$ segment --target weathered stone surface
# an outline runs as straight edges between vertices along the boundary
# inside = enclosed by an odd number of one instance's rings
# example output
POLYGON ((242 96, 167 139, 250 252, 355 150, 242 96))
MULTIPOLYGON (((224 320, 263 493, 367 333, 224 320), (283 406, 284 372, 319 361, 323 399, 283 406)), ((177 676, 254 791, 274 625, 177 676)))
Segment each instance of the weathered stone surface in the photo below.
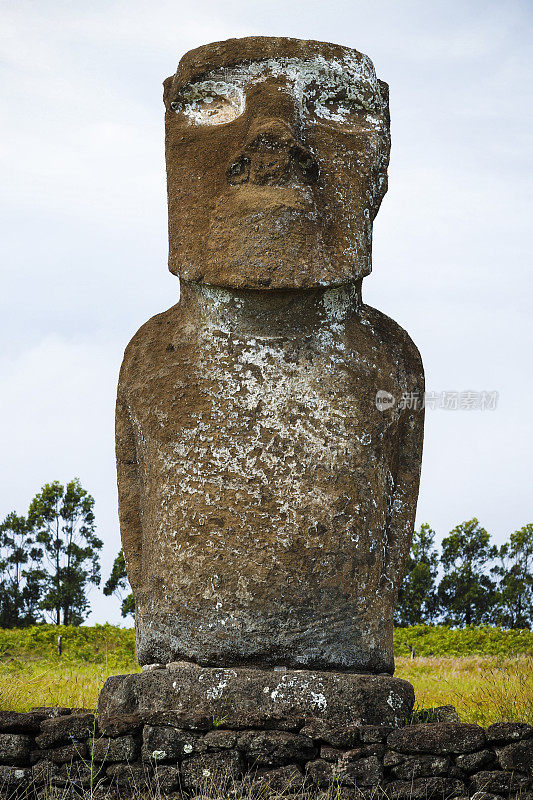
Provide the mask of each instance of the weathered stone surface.
POLYGON ((164 726, 144 726, 142 756, 145 762, 158 762, 173 761, 206 751, 207 747, 203 740, 194 733, 189 731, 183 731, 164 726))
POLYGON ((505 793, 512 791, 518 791, 527 788, 528 780, 527 776, 514 773, 499 771, 482 771, 472 776, 471 790, 474 792, 480 791, 484 792, 505 793))
POLYGON ((486 731, 486 737, 488 742, 493 742, 500 743, 517 741, 523 739, 533 736, 533 726, 526 723, 518 722, 499 722, 489 726, 486 731))
MULTIPOLYGON (((35 713, 43 715, 43 719, 55 718, 56 717, 70 715, 74 711, 71 707, 51 706, 37 706, 31 708, 29 713, 35 713)), ((89 714, 90 712, 93 710, 89 710, 89 714)))
MULTIPOLYGON (((284 718, 290 721, 303 715, 319 716, 338 727, 355 723, 398 723, 408 717, 414 701, 413 687, 406 681, 383 675, 368 675, 300 670, 277 671, 246 668, 204 668, 184 662, 169 664, 168 669, 108 678, 102 690, 99 700, 99 718, 105 731, 108 719, 122 713, 137 713, 142 716, 175 712, 187 714, 192 709, 203 719, 210 720, 211 728, 218 717, 226 727, 232 727, 234 719, 241 724, 245 715, 271 715, 279 720, 284 718)), ((340 740, 341 733, 338 738, 327 742, 334 745, 340 740)))
POLYGON ((78 790, 82 787, 87 789, 100 783, 106 781, 106 766, 105 762, 91 762, 90 757, 80 760, 69 760, 57 765, 57 771, 54 778, 54 782, 64 786, 66 795, 74 794, 73 789, 75 786, 78 790))
POLYGON ((345 751, 339 748, 335 748, 327 745, 325 746, 321 746, 319 754, 320 758, 324 760, 336 763, 345 751))
POLYGON ((443 706, 439 706, 432 709, 433 721, 436 722, 453 722, 457 723, 460 722, 460 718, 456 709, 453 705, 445 705, 443 706))
POLYGON ((344 47, 312 41, 258 37, 212 44, 187 54, 165 86, 166 136, 171 270, 181 275, 181 302, 147 322, 128 344, 119 381, 117 408, 117 464, 122 538, 136 609, 137 653, 141 664, 159 664, 182 658, 211 666, 258 666, 393 673, 392 610, 409 547, 417 499, 422 441, 422 412, 394 402, 376 407, 377 391, 399 398, 423 391, 422 365, 416 347, 397 323, 361 302, 361 280, 371 269, 371 226, 385 191, 389 146, 388 90, 365 55, 344 47))
POLYGON ((477 725, 466 723, 432 723, 407 726, 388 735, 387 744, 390 749, 406 753, 429 753, 442 754, 465 753, 480 749, 485 745, 484 729, 477 725))
POLYGON ((344 761, 352 761, 369 756, 376 756, 382 759, 385 752, 385 745, 378 743, 373 744, 365 744, 358 747, 343 751, 343 755, 342 757, 344 761))
POLYGON ((88 752, 88 747, 86 742, 81 741, 77 741, 57 748, 52 748, 33 750, 31 754, 31 763, 34 764, 43 759, 51 762, 55 764, 61 764, 75 760, 87 758, 88 752))
POLYGON ((57 765, 50 761, 46 760, 40 760, 32 766, 32 781, 36 786, 43 785, 50 786, 52 781, 58 772, 57 765))
POLYGON ((320 788, 326 789, 331 785, 335 775, 336 775, 336 769, 335 765, 328 761, 321 759, 316 759, 316 760, 308 762, 305 767, 305 774, 307 779, 314 785, 320 788))
POLYGON ((304 788, 304 778, 302 772, 298 766, 294 764, 290 764, 275 769, 271 769, 258 775, 254 775, 251 782, 253 786, 253 794, 266 792, 293 793, 298 791, 304 788))
POLYGON ((347 762, 341 761, 336 771, 336 776, 338 780, 342 785, 354 787, 375 787, 381 780, 383 776, 383 768, 379 759, 375 756, 370 756, 347 762))
POLYGON ((394 777, 403 780, 410 780, 414 778, 425 777, 432 777, 445 776, 449 775, 450 769, 450 758, 445 756, 426 755, 408 757, 402 763, 392 767, 391 772, 394 777))
POLYGON ((181 730, 202 731, 206 731, 211 729, 217 725, 217 720, 213 713, 205 712, 201 712, 193 707, 178 711, 170 709, 144 712, 142 716, 147 724, 154 725, 161 725, 173 727, 181 730))
POLYGON ((0 711, 0 732, 5 733, 12 733, 35 734, 39 733, 41 722, 49 716, 45 712, 39 711, 22 713, 13 711, 0 711))
POLYGON ((333 747, 350 748, 359 744, 361 736, 361 727, 358 725, 353 725, 337 726, 323 719, 314 718, 307 721, 305 725, 300 730, 300 734, 308 736, 317 742, 323 742, 333 747))
POLYGON ((495 761, 495 755, 493 751, 488 749, 485 749, 480 751, 458 755, 455 760, 457 766, 465 772, 468 773, 474 772, 490 766, 495 761))
POLYGON ((223 788, 224 783, 230 785, 232 781, 236 780, 243 774, 244 766, 242 755, 236 750, 227 750, 216 753, 211 753, 187 759, 182 762, 181 769, 182 784, 185 789, 190 790, 198 789, 204 786, 218 786, 223 788))
POLYGON ((133 762, 138 756, 140 751, 139 742, 131 735, 127 735, 114 738, 107 738, 103 737, 95 740, 92 746, 92 758, 97 761, 116 762, 120 761, 133 762))
POLYGON ((107 767, 106 772, 107 777, 111 779, 112 783, 130 790, 135 797, 135 790, 140 789, 151 783, 151 774, 147 768, 137 764, 112 763, 107 767))
POLYGON ((209 751, 216 751, 224 749, 230 749, 235 747, 237 743, 238 735, 235 731, 220 729, 218 730, 213 730, 206 733, 203 739, 204 743, 209 751))
POLYGON ((383 761, 384 766, 387 768, 393 767, 404 762, 408 757, 406 754, 390 750, 387 750, 384 756, 383 761))
POLYGON ((85 714, 72 714, 44 720, 41 725, 41 734, 36 737, 36 742, 39 747, 44 749, 53 747, 73 739, 78 740, 82 740, 97 732, 95 714, 83 713, 85 714))
POLYGON ((366 743, 379 743, 384 742, 392 731, 393 727, 384 723, 376 725, 362 725, 360 728, 360 734, 361 742, 366 743))
MULTIPOLYGON (((237 709, 231 712, 231 727, 235 730, 245 730, 253 728, 262 729, 274 729, 298 732, 304 725, 306 721, 304 715, 283 714, 279 714, 267 711, 250 712, 252 711, 240 712, 237 709)), ((227 715, 223 715, 220 719, 217 714, 214 718, 219 719, 219 724, 226 724, 229 719, 227 715)), ((213 724, 213 716, 211 719, 213 724)))
POLYGON ((509 744, 498 752, 498 760, 501 767, 506 770, 515 770, 521 772, 533 774, 533 738, 509 744))
POLYGON ((160 792, 163 794, 169 794, 179 789, 181 785, 180 771, 178 766, 158 765, 154 771, 153 783, 155 790, 160 792))
POLYGON ((312 759, 317 753, 312 739, 303 735, 274 730, 272 731, 253 731, 245 732, 239 736, 237 744, 238 748, 244 751, 248 760, 251 765, 266 766, 280 766, 296 760, 306 761, 312 759))
POLYGON ((105 721, 99 718, 99 730, 105 736, 117 737, 126 734, 135 734, 140 730, 143 724, 143 718, 138 714, 121 713, 111 717, 106 717, 105 721))
POLYGON ((460 797, 465 794, 465 786, 463 782, 455 779, 440 777, 434 777, 430 778, 420 778, 410 781, 393 781, 386 785, 386 797, 390 800, 431 800, 431 798, 440 798, 438 799, 460 797))
MULTIPOLYGON (((30 782, 32 775, 31 769, 14 766, 4 765, 0 765, 0 792, 4 795, 9 790, 26 785, 30 782)), ((10 795, 10 797, 14 797, 14 795, 10 795)))
POLYGON ((27 735, 10 733, 0 734, 0 762, 9 765, 18 765, 28 763, 31 749, 33 746, 33 738, 27 735))

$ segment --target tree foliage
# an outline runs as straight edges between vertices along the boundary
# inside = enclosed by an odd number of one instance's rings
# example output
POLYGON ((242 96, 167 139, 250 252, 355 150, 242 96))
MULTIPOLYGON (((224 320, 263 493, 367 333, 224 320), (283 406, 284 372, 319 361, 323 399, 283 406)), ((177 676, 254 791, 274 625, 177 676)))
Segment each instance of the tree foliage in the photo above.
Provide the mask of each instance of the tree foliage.
POLYGON ((113 594, 117 595, 121 600, 121 614, 123 618, 129 615, 134 616, 135 610, 135 605, 133 595, 130 590, 124 598, 123 594, 129 590, 129 582, 127 576, 125 556, 121 548, 114 561, 111 573, 103 589, 104 595, 109 596, 113 594))
POLYGON ((439 600, 445 623, 451 625, 479 625, 491 621, 491 615, 496 599, 496 584, 486 572, 487 566, 497 555, 497 549, 490 544, 490 535, 479 523, 478 519, 474 518, 455 527, 448 537, 443 538, 441 561, 444 572, 438 591, 439 600))
POLYGON ((64 486, 58 481, 46 484, 31 502, 28 517, 28 524, 36 543, 42 547, 45 572, 39 606, 57 625, 80 625, 86 616, 89 604, 86 594, 89 583, 99 585, 100 579, 99 552, 104 543, 95 535, 94 500, 76 478, 64 486))
POLYGON ((439 558, 434 546, 435 533, 428 524, 424 522, 419 530, 414 533, 404 579, 399 591, 395 617, 396 624, 400 626, 407 626, 425 624, 434 619, 438 604, 436 586, 439 558))
POLYGON ((21 627, 34 624, 40 620, 39 600, 44 573, 39 567, 42 551, 36 544, 30 527, 26 518, 11 511, 0 525, 0 573, 1 577, 0 594, 0 627, 21 627))
POLYGON ((499 563, 494 567, 493 572, 499 579, 498 601, 494 617, 494 621, 505 627, 512 628, 524 628, 530 626, 533 621, 533 524, 530 523, 511 534, 509 542, 501 546, 498 552, 499 563))

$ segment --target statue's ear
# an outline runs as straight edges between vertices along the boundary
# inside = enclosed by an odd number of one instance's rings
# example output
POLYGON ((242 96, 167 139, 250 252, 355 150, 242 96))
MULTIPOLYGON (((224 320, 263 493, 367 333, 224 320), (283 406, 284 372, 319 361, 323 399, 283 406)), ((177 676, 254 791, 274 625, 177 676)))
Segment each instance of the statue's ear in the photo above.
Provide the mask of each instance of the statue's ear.
POLYGON ((172 89, 174 78, 174 76, 170 76, 164 80, 163 85, 164 89, 163 96, 164 104, 167 110, 170 110, 170 103, 172 100, 172 89))

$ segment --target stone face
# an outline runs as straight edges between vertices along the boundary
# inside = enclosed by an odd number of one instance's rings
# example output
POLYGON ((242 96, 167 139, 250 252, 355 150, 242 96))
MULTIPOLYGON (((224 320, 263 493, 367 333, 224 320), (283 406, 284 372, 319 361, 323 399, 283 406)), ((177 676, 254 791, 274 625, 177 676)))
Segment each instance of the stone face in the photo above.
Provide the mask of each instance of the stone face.
POLYGON ((208 750, 218 751, 217 750, 234 748, 237 742, 238 736, 236 732, 229 730, 213 730, 206 733, 203 740, 208 750))
MULTIPOLYGON (((244 723, 249 712, 253 717, 272 716, 279 722, 285 718, 290 721, 299 716, 321 717, 324 724, 325 743, 335 746, 353 746, 359 739, 359 730, 351 727, 354 723, 375 723, 380 719, 388 723, 399 724, 409 716, 414 700, 414 691, 408 682, 390 677, 328 672, 263 670, 244 668, 204 668, 184 662, 169 665, 167 669, 109 678, 102 689, 99 699, 99 718, 102 729, 106 730, 107 720, 122 712, 135 713, 153 719, 160 714, 162 720, 175 713, 178 718, 189 709, 194 709, 200 719, 211 720, 211 728, 217 720, 230 729, 234 722, 244 723), (344 734, 341 726, 348 726, 344 734)), ((302 727, 303 735, 314 736, 302 727)))
POLYGON ((361 726, 352 724, 337 726, 324 719, 314 718, 307 720, 305 726, 300 729, 301 734, 308 736, 317 742, 324 743, 336 748, 352 748, 360 743, 361 735, 361 726))
POLYGON ((377 79, 370 59, 356 50, 321 42, 269 37, 252 37, 209 44, 185 54, 175 75, 166 80, 164 93, 169 211, 169 268, 183 279, 212 285, 254 289, 309 288, 347 283, 370 273, 372 223, 387 187, 389 145, 388 86, 377 79))
POLYGON ((185 55, 175 76, 165 82, 166 136, 171 270, 181 276, 181 302, 147 322, 129 343, 122 366, 117 398, 117 465, 122 539, 136 607, 137 651, 140 664, 164 664, 181 658, 209 666, 281 667, 378 673, 393 671, 392 612, 410 543, 418 490, 423 428, 422 412, 396 402, 375 405, 378 391, 397 399, 423 393, 422 365, 416 347, 397 323, 361 302, 361 279, 370 271, 372 222, 385 191, 389 143, 387 86, 377 80, 370 60, 356 51, 324 43, 272 38, 252 38, 209 45, 185 55))
POLYGON ((466 753, 481 749, 486 741, 484 731, 479 725, 464 723, 432 723, 407 726, 388 735, 387 743, 389 748, 404 753, 433 753, 437 754, 466 753))

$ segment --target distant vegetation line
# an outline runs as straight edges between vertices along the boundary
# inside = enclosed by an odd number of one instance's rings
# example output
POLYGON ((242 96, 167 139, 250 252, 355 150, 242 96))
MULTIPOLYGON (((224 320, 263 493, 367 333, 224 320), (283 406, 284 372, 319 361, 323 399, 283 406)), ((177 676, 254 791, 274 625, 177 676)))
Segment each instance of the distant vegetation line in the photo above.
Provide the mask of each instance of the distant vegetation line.
MULTIPOLYGON (((20 629, 0 629, 0 663, 6 665, 12 662, 26 662, 34 660, 78 664, 97 664, 129 670, 136 668, 134 630, 110 625, 84 626, 56 626, 49 623, 20 629), (62 656, 58 652, 58 634, 62 640, 62 656)), ((415 657, 498 656, 506 658, 524 655, 533 655, 533 630, 506 629, 490 626, 471 626, 460 629, 453 629, 444 625, 430 626, 420 625, 394 629, 394 647, 396 656, 408 656, 411 652, 415 657)))
MULTIPOLYGON (((516 630, 533 628, 533 522, 511 533, 506 543, 498 547, 491 542, 491 537, 475 517, 459 524, 442 540, 440 552, 435 548, 435 531, 425 522, 414 534, 395 613, 395 625, 402 626, 443 624, 454 627, 490 625, 516 630)), ((101 585, 100 556, 102 541, 96 534, 93 497, 82 487, 76 478, 64 485, 57 481, 45 484, 32 500, 25 516, 12 511, 0 524, 0 626, 6 628, 23 628, 46 622, 62 625, 80 625, 89 615, 88 588, 101 585)), ((103 589, 104 596, 116 595, 121 599, 122 616, 134 615, 135 607, 127 578, 124 554, 120 549, 103 589)))

